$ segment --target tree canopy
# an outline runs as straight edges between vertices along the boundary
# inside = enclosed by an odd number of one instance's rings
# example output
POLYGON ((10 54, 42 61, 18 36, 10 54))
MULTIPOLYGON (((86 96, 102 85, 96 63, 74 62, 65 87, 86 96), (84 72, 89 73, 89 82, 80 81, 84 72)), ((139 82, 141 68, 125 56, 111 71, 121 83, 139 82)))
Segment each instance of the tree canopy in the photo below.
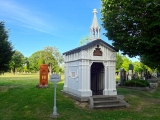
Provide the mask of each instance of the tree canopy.
POLYGON ((36 71, 40 70, 39 69, 41 64, 48 64, 49 68, 50 75, 52 72, 56 72, 56 73, 64 71, 60 68, 62 67, 60 67, 63 62, 63 57, 56 47, 54 47, 46 46, 48 47, 44 47, 43 50, 38 51, 33 53, 28 59, 29 64, 28 67, 29 65, 29 70, 33 72, 36 71))
POLYGON ((113 41, 113 46, 123 52, 123 54, 127 54, 131 57, 137 56, 138 55, 140 56, 145 55, 145 59, 146 58, 156 66, 158 64, 160 65, 160 35, 160 30, 159 32, 160 26, 160 1, 158 0, 120 0, 122 1, 114 0, 102 0, 102 11, 101 9, 103 26, 107 31, 108 32, 104 35, 108 37, 108 39, 113 41))
POLYGON ((8 40, 9 35, 8 34, 8 30, 5 29, 5 27, 4 22, 0 22, 0 73, 3 71, 7 71, 9 68, 9 61, 11 60, 13 53, 13 47, 11 42, 9 41, 8 40))
POLYGON ((117 53, 116 56, 116 68, 117 72, 119 72, 121 67, 123 63, 123 57, 119 54, 121 53, 117 53))
POLYGON ((13 71, 14 75, 16 71, 16 68, 21 67, 24 63, 24 57, 22 53, 16 50, 15 49, 14 55, 13 53, 12 58, 10 62, 10 66, 13 71))
POLYGON ((79 46, 81 46, 87 44, 89 41, 89 36, 87 35, 88 36, 84 36, 81 38, 79 46))

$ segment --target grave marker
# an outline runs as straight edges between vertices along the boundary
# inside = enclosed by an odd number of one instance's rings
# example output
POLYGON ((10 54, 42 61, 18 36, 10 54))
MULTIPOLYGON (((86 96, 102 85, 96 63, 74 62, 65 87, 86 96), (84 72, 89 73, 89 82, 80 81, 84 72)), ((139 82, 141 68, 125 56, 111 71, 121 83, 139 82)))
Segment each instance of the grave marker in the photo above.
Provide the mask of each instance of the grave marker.
POLYGON ((56 83, 61 81, 60 80, 60 78, 61 80, 60 75, 54 74, 50 76, 50 81, 54 83, 54 102, 53 113, 51 115, 52 118, 55 118, 59 116, 58 112, 57 114, 56 100, 56 83))
POLYGON ((39 87, 47 87, 48 85, 48 65, 46 64, 41 64, 40 67, 40 82, 38 86, 39 87))
POLYGON ((132 64, 129 64, 129 70, 128 79, 131 80, 132 79, 133 71, 134 68, 132 64))
POLYGON ((120 70, 120 85, 123 86, 125 81, 126 81, 126 72, 122 67, 120 70))

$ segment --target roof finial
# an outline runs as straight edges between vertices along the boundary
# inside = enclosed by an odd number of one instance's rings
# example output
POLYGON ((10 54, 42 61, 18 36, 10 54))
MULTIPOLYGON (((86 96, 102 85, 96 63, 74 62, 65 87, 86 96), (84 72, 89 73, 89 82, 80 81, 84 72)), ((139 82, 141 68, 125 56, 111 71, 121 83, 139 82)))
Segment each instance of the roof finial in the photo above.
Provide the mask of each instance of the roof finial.
POLYGON ((96 16, 97 12, 96 8, 95 10, 94 8, 93 11, 94 16, 92 24, 90 28, 90 40, 92 41, 93 40, 100 39, 100 27, 98 25, 98 21, 96 16))
POLYGON ((97 10, 95 9, 93 9, 93 14, 96 15, 97 14, 97 10))

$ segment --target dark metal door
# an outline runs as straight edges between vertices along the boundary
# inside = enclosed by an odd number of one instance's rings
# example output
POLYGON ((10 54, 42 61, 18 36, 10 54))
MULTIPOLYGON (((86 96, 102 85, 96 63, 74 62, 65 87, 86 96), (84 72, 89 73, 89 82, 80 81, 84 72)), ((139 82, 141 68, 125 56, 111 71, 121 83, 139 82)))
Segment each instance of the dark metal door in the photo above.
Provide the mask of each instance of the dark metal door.
POLYGON ((93 63, 91 67, 91 88, 93 95, 103 95, 104 85, 104 67, 102 63, 93 63))

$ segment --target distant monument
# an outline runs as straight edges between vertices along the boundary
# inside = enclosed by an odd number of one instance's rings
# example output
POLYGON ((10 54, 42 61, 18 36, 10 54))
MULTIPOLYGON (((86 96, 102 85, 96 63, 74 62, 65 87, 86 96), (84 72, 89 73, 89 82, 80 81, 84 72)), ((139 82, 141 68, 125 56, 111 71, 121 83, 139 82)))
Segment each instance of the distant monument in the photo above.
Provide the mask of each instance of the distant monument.
POLYGON ((134 66, 131 64, 129 64, 129 69, 128 80, 131 80, 132 78, 134 66))

